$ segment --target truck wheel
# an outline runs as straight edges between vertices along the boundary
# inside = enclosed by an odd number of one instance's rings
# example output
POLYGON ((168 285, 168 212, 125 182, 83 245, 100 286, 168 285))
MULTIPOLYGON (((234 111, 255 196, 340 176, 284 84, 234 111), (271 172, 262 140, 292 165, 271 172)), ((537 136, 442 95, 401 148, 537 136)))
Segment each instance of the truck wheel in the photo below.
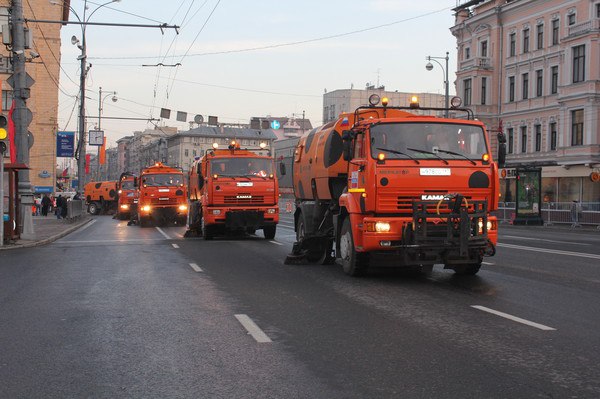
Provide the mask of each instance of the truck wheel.
POLYGON ((95 215, 99 214, 100 210, 100 209, 99 205, 95 202, 91 202, 88 206, 88 211, 90 214, 95 215))
POLYGON ((205 241, 206 240, 212 240, 214 237, 213 226, 206 226, 204 220, 204 218, 202 218, 201 221, 201 225, 202 235, 205 241))
MULTIPOLYGON (((302 242, 305 238, 306 234, 306 230, 304 221, 302 213, 301 215, 300 213, 296 227, 296 237, 298 242, 302 242)), ((312 263, 316 263, 321 259, 322 255, 321 251, 318 249, 311 248, 306 250, 305 256, 307 261, 312 263)))
POLYGON ((455 274, 459 275, 470 276, 476 275, 480 269, 481 265, 481 263, 477 263, 475 264, 471 264, 455 265, 453 268, 455 272, 455 274))
POLYGON ((265 239, 272 239, 275 237, 276 231, 276 225, 272 226, 265 226, 263 229, 263 231, 265 239))
POLYGON ((357 253, 355 249, 350 220, 348 216, 344 221, 342 226, 340 240, 340 255, 342 262, 344 272, 351 276, 357 277, 365 274, 368 263, 368 254, 362 253, 357 253))

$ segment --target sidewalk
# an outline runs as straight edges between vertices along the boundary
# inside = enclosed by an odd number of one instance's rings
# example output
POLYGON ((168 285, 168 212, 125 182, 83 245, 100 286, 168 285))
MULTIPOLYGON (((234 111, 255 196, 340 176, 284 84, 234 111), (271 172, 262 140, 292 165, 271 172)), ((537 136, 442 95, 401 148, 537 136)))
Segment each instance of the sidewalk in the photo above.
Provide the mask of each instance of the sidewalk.
POLYGON ((0 246, 0 251, 21 248, 33 247, 50 243, 68 234, 86 224, 92 220, 88 214, 84 214, 82 217, 73 221, 69 221, 65 219, 57 219, 54 215, 42 216, 33 216, 34 239, 30 240, 26 240, 22 239, 0 246))

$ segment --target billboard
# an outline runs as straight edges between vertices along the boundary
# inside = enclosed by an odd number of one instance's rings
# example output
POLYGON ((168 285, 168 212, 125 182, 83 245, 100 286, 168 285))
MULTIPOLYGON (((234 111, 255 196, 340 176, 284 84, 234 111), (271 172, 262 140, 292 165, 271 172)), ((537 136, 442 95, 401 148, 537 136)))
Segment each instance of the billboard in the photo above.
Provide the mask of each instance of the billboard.
POLYGON ((56 151, 56 157, 73 157, 74 155, 75 132, 59 131, 57 132, 56 151))

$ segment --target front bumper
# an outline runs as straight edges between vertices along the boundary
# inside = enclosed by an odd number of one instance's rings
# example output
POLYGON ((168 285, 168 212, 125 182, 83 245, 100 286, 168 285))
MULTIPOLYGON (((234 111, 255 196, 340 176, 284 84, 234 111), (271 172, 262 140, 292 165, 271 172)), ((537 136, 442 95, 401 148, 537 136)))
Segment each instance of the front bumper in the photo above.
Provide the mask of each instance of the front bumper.
POLYGON ((221 225, 228 229, 234 230, 250 228, 259 229, 265 226, 274 225, 279 222, 279 209, 276 205, 272 207, 244 209, 229 209, 213 207, 206 208, 205 219, 205 224, 210 225, 221 225))

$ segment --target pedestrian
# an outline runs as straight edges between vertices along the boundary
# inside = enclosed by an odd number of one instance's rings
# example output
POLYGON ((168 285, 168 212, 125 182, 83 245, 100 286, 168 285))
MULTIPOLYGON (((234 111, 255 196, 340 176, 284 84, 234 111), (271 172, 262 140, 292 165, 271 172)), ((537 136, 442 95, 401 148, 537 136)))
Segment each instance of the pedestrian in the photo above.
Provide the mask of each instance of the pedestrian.
POLYGON ((36 196, 34 200, 35 210, 35 216, 39 216, 41 213, 41 198, 38 194, 38 196, 36 196))
POLYGON ((63 203, 63 199, 62 195, 59 194, 59 195, 56 200, 55 210, 55 214, 57 218, 57 219, 61 219, 63 203))
POLYGON ((579 201, 574 199, 571 206, 570 211, 572 222, 571 228, 581 227, 580 220, 582 212, 582 208, 580 203, 579 202, 579 201))
POLYGON ((49 207, 50 207, 51 201, 47 194, 44 194, 44 196, 41 201, 41 212, 42 216, 47 216, 49 207))
POLYGON ((61 210, 61 216, 64 220, 65 219, 67 218, 68 210, 68 201, 69 201, 67 197, 63 197, 63 204, 61 210))

